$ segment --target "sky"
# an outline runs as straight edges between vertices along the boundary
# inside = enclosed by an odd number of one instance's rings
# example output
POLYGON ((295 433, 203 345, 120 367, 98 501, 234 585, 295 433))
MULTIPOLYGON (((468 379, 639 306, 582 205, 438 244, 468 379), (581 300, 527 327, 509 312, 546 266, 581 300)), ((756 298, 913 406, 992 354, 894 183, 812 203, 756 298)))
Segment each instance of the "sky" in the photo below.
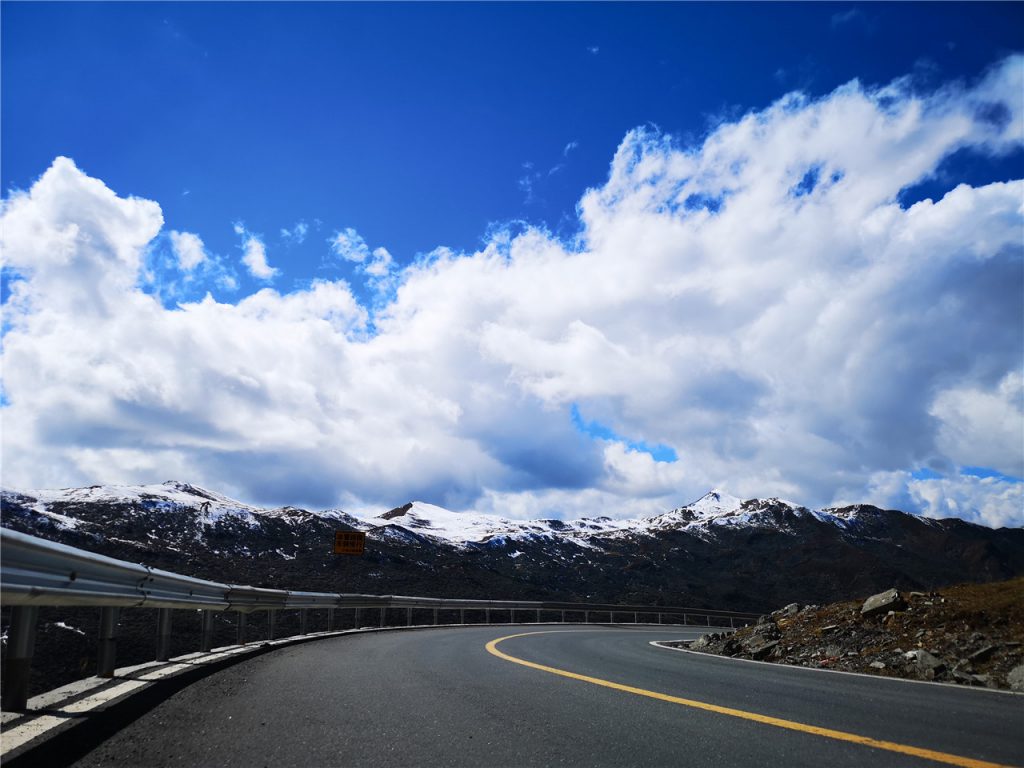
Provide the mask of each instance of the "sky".
POLYGON ((22 489, 183 479, 257 504, 381 511, 411 500, 520 518, 655 515, 719 488, 742 497, 778 497, 815 507, 861 502, 995 526, 1024 524, 1024 10, 1020 3, 807 4, 599 3, 13 3, 0 5, 0 96, 3 486, 22 489))

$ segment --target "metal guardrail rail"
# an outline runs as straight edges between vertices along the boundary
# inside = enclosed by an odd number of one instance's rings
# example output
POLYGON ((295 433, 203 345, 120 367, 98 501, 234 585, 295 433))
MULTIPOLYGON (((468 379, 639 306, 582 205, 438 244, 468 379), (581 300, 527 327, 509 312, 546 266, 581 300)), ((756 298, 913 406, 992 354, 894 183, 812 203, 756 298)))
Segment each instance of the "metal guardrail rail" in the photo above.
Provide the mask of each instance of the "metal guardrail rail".
POLYGON ((273 639, 274 617, 277 610, 298 610, 301 636, 307 633, 307 610, 328 610, 328 631, 333 630, 335 610, 349 608, 356 610, 356 623, 361 609, 379 609, 379 626, 384 627, 388 609, 406 609, 406 625, 412 625, 412 610, 432 609, 435 624, 439 624, 439 611, 459 611, 459 623, 464 624, 466 611, 484 611, 486 623, 491 623, 492 611, 507 612, 510 624, 526 614, 540 623, 543 614, 557 613, 559 622, 565 623, 567 614, 583 614, 583 621, 591 624, 591 613, 614 624, 616 615, 630 617, 638 624, 640 617, 682 619, 682 624, 742 626, 757 620, 758 614, 692 608, 588 603, 457 599, 280 590, 213 582, 126 562, 7 529, 0 529, 0 599, 5 606, 13 606, 4 673, 2 710, 23 710, 26 705, 39 606, 99 607, 101 611, 98 652, 98 676, 112 677, 115 668, 118 613, 121 608, 158 608, 156 661, 168 660, 173 609, 203 610, 201 651, 211 651, 214 613, 228 611, 238 613, 238 644, 244 644, 247 614, 257 611, 270 611, 268 635, 273 639))

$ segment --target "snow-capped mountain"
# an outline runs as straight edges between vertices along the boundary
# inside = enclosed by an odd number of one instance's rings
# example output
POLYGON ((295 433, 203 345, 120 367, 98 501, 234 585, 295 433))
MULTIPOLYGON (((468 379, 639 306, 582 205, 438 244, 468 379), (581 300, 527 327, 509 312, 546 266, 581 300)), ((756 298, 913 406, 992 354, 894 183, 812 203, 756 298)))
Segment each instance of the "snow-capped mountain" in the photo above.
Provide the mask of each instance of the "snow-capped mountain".
POLYGON ((660 515, 636 519, 586 518, 571 520, 541 519, 524 521, 471 512, 460 513, 422 502, 412 502, 374 517, 360 518, 355 525, 371 531, 381 526, 397 526, 456 545, 491 542, 498 538, 511 540, 544 537, 558 538, 591 547, 598 546, 602 540, 633 536, 653 536, 666 531, 682 531, 707 537, 724 528, 768 529, 785 532, 794 530, 792 521, 808 516, 846 531, 856 524, 862 507, 814 510, 776 498, 743 500, 719 490, 714 490, 695 501, 660 515))
POLYGON ((2 491, 2 525, 116 557, 208 578, 267 586, 358 592, 531 599, 539 598, 696 605, 754 611, 792 601, 826 601, 877 591, 895 585, 923 589, 959 581, 1008 578, 1024 572, 1024 529, 993 530, 955 520, 933 520, 865 505, 815 511, 780 499, 742 500, 719 490, 663 514, 638 519, 514 520, 492 515, 455 512, 422 502, 412 502, 375 516, 355 516, 340 510, 308 511, 290 507, 264 510, 196 486, 173 481, 146 486, 100 486, 52 491, 2 491), (366 530, 368 552, 361 559, 330 555, 334 530, 366 530))

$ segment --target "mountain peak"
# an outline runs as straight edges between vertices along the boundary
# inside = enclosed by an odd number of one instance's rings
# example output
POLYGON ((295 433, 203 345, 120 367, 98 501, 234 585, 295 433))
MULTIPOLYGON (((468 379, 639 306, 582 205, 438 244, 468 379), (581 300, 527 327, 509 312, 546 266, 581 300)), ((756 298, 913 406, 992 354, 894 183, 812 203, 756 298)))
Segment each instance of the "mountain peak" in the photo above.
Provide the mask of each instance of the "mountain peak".
POLYGON ((378 516, 385 520, 391 520, 406 515, 413 507, 413 502, 409 502, 401 506, 394 508, 378 516))
POLYGON ((699 499, 684 506, 683 508, 691 511, 700 517, 707 517, 735 511, 741 507, 743 500, 733 496, 722 490, 716 488, 711 490, 699 499))

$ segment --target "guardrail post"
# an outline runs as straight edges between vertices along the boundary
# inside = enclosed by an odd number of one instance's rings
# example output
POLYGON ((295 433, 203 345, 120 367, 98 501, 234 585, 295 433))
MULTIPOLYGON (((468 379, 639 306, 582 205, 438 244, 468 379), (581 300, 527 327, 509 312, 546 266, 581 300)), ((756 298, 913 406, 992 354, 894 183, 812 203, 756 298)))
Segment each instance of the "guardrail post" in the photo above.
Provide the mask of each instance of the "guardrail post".
POLYGON ((327 631, 333 631, 334 625, 334 608, 328 608, 328 612, 327 631))
POLYGON ((491 623, 490 609, 486 607, 485 612, 485 620, 487 624, 491 623))
POLYGON ((244 645, 246 641, 247 614, 240 611, 237 614, 237 645, 244 645))
POLYGON ((276 609, 268 609, 268 621, 267 640, 274 640, 274 628, 276 616, 276 609))
POLYGON ((609 622, 610 624, 614 624, 614 613, 613 611, 609 611, 609 622))
POLYGON ((435 626, 439 624, 439 612, 438 608, 435 607, 433 611, 433 622, 435 626))
POLYGON ((730 617, 730 627, 731 629, 734 628, 734 624, 733 617, 730 617))
POLYGON ((589 611, 584 611, 584 616, 585 618, 584 623, 589 623, 589 611))
POLYGON ((14 606, 12 611, 6 660, 4 667, 4 677, 2 709, 8 711, 24 710, 27 705, 32 658, 34 649, 36 629, 38 617, 38 606, 14 606))
POLYGON ((384 628, 385 622, 385 607, 381 607, 380 610, 379 626, 384 628))
POLYGON ((303 635, 307 634, 307 609, 299 609, 299 634, 303 635))
POLYGON ((465 624, 465 609, 460 609, 460 624, 465 624))
POLYGON ((406 612, 407 626, 411 626, 412 624, 412 608, 408 607, 406 612))
POLYGON ((536 615, 536 622, 539 623, 541 622, 541 610, 537 608, 536 615))
POLYGON ((565 624, 566 618, 566 614, 565 610, 561 610, 561 623, 565 624))
POLYGON ((100 613, 100 624, 98 650, 97 677, 113 677, 116 663, 116 637, 119 609, 115 607, 103 607, 100 613))
POLYGON ((357 606, 354 610, 354 629, 359 629, 359 610, 360 610, 357 606))
POLYGON ((638 612, 634 612, 634 624, 638 624, 639 623, 638 618, 638 612))
POLYGON ((658 618, 658 623, 659 625, 663 623, 662 620, 662 614, 660 613, 657 614, 658 618))
POLYGON ((169 653, 171 633, 171 629, 172 609, 166 608, 158 609, 157 616, 157 644, 156 661, 166 661, 169 657, 169 653))
POLYGON ((201 645, 200 650, 203 652, 209 652, 213 646, 213 612, 208 610, 203 610, 201 616, 201 645))
POLYGON ((686 615, 684 612, 683 617, 683 624, 685 627, 688 623, 687 613, 686 615))

